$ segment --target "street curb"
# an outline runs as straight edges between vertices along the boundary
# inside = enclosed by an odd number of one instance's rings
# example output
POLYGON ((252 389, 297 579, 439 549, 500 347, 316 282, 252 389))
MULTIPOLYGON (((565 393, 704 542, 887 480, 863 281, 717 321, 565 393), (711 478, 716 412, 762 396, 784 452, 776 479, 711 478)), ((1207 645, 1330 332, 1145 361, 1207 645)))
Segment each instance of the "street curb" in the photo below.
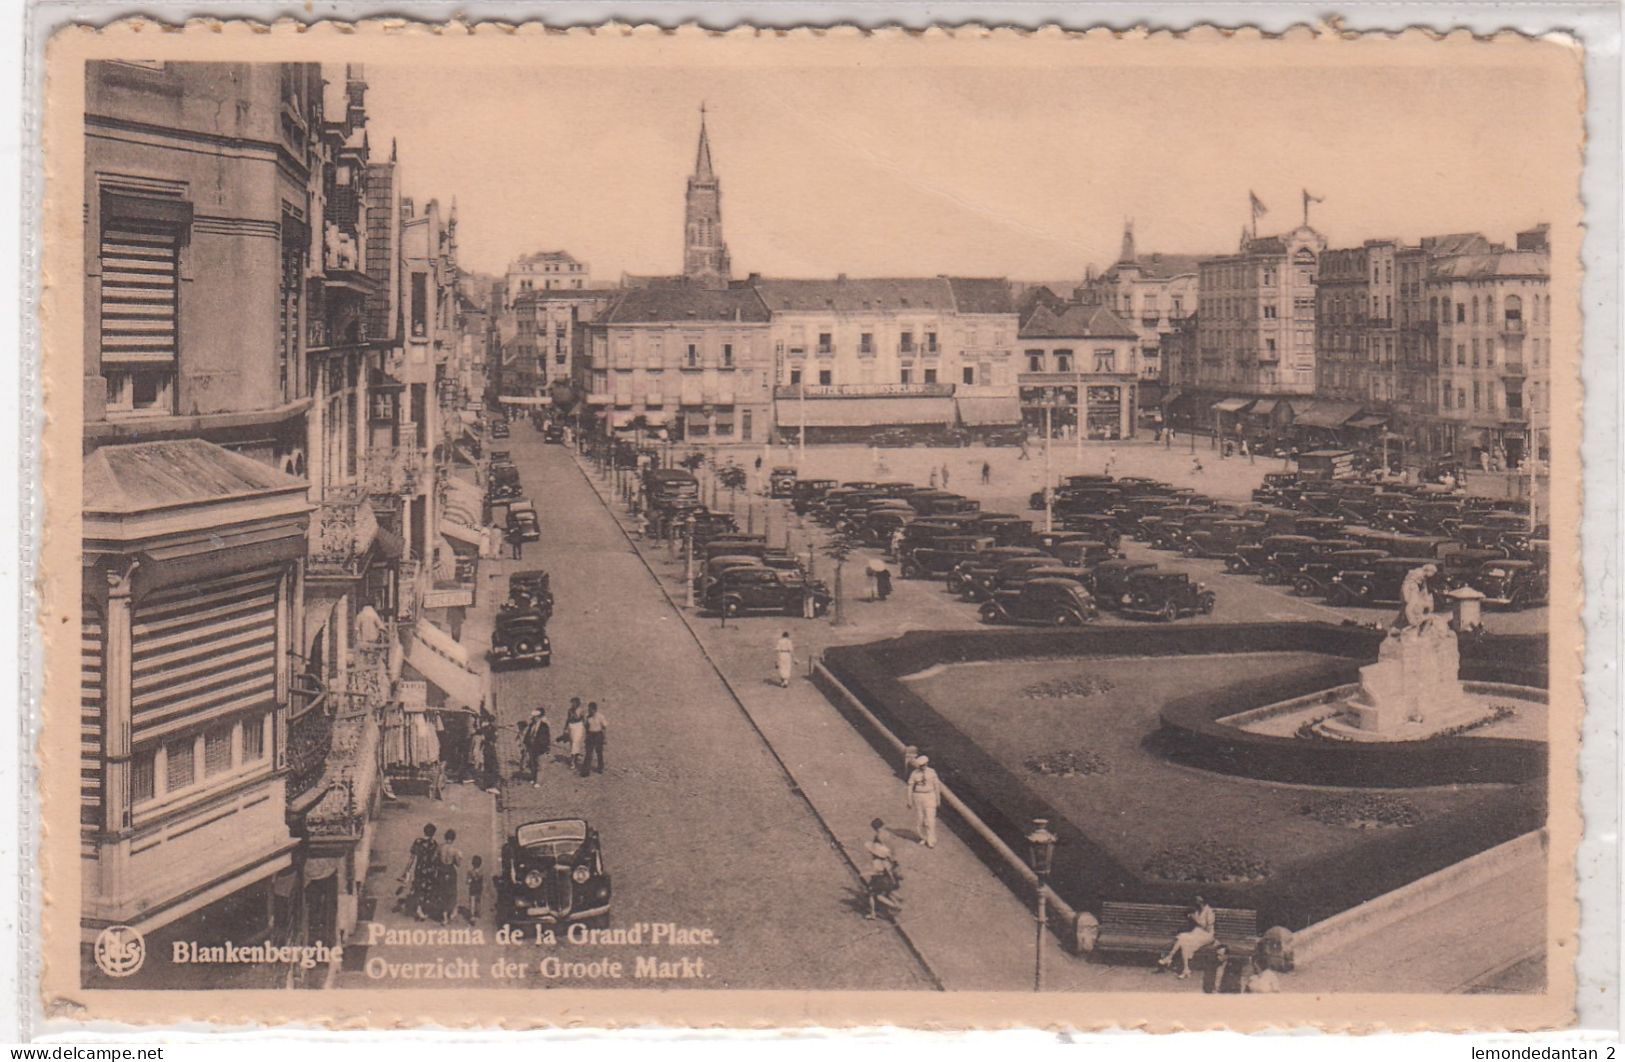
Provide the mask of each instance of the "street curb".
MULTIPOLYGON (((792 790, 807 808, 824 833, 830 845, 848 866, 861 886, 864 881, 863 874, 833 830, 807 795, 805 790, 756 721, 732 683, 694 630, 691 618, 677 601, 634 541, 578 454, 572 450, 570 454, 572 461, 650 576, 659 591, 679 617, 694 643, 729 693, 731 698, 791 785, 792 790)), ((894 920, 891 925, 938 992, 947 990, 941 978, 904 927, 894 920)))

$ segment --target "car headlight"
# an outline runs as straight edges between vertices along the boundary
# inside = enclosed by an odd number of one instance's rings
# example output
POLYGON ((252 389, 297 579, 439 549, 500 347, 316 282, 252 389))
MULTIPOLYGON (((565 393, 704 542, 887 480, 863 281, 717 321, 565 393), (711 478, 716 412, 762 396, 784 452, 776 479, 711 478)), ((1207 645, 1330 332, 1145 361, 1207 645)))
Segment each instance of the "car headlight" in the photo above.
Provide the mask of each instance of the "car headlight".
POLYGON ((1126 605, 1133 603, 1133 598, 1131 594, 1126 593, 1121 596, 1121 603, 1126 605))
POLYGON ((590 880, 591 874, 587 866, 582 865, 574 868, 571 875, 572 881, 578 885, 585 884, 590 880))
POLYGON ((533 869, 527 872, 523 880, 526 887, 532 889, 537 889, 541 887, 544 881, 544 877, 540 870, 533 869))

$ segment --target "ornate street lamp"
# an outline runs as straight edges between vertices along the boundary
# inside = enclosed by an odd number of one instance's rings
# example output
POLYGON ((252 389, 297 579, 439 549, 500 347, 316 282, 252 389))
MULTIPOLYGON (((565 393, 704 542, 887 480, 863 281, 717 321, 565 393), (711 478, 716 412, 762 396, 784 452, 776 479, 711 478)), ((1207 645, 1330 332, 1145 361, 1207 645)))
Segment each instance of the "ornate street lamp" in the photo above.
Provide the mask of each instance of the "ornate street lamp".
POLYGON ((1057 836, 1049 830, 1049 819, 1035 818, 1027 835, 1029 863, 1036 876, 1037 905, 1035 947, 1034 992, 1043 991, 1043 947, 1047 921, 1047 879, 1052 867, 1054 850, 1058 840, 1057 836))

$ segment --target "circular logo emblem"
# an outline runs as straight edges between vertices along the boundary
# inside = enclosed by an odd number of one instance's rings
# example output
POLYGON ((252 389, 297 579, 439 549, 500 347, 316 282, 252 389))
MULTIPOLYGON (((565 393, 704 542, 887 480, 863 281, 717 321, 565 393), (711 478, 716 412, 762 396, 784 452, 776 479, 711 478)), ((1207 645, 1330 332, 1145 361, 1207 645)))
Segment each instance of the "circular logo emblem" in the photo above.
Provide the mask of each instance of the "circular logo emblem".
POLYGON ((94 944, 94 958, 99 969, 108 976, 118 978, 128 976, 138 971, 144 963, 146 952, 144 937, 140 931, 128 926, 119 925, 108 927, 101 931, 94 944))

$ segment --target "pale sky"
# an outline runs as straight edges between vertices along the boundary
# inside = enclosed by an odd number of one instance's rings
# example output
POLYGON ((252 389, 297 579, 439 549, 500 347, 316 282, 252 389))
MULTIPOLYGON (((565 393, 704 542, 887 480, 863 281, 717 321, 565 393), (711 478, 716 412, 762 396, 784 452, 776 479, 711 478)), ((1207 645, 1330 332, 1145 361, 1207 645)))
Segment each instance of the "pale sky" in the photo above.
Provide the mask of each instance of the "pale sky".
POLYGON ((963 67, 925 71, 877 64, 838 69, 552 68, 442 71, 368 63, 368 106, 375 159, 397 138, 407 194, 458 201, 463 266, 497 274, 519 253, 561 248, 590 263, 596 282, 613 284, 622 272, 680 272, 684 188, 692 168, 702 99, 723 194, 723 227, 737 275, 1003 275, 1018 279, 1065 279, 1116 259, 1124 218, 1133 217, 1140 251, 1230 252, 1246 220, 1249 188, 1269 207, 1260 232, 1286 231, 1301 222, 1301 188, 1323 197, 1311 221, 1337 248, 1375 237, 1404 238, 1472 230, 1509 243, 1517 230, 1550 218, 1555 207, 1548 162, 1575 145, 1562 143, 1550 118, 1563 99, 1556 81, 1511 68, 1224 69, 1158 66, 1021 70, 963 67))

